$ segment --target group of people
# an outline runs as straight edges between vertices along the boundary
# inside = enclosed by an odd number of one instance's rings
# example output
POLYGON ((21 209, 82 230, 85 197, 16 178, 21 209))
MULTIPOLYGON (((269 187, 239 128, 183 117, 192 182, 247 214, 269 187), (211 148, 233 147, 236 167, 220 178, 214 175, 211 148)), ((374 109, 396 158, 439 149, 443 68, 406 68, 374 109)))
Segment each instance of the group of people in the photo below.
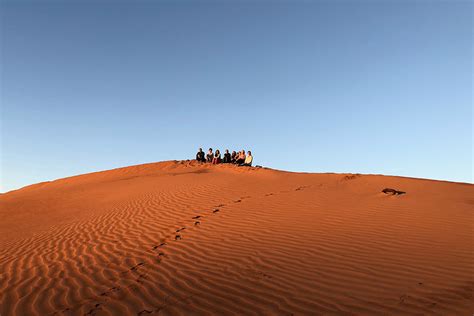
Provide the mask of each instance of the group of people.
POLYGON ((244 149, 238 152, 234 151, 230 154, 228 149, 226 149, 222 157, 220 151, 217 149, 214 153, 212 148, 209 148, 208 153, 205 155, 201 147, 196 155, 196 160, 200 162, 216 164, 223 163, 229 163, 236 164, 240 166, 251 166, 253 161, 253 157, 251 151, 247 151, 247 156, 244 149))

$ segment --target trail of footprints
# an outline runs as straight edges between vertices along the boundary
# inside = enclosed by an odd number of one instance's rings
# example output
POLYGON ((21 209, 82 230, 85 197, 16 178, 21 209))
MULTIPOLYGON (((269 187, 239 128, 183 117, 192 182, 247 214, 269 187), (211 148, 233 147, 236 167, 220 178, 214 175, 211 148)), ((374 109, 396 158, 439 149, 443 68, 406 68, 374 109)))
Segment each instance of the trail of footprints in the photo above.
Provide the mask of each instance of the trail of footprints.
MULTIPOLYGON (((142 271, 146 266, 146 262, 139 262, 119 274, 123 276, 132 274, 134 281, 131 285, 121 286, 117 284, 93 298, 86 300, 92 302, 90 310, 83 315, 87 316, 96 314, 108 301, 112 295, 124 290, 137 288, 147 280, 147 273, 142 271)), ((150 249, 157 256, 157 263, 160 263, 166 255, 162 249, 171 241, 178 241, 183 239, 182 232, 185 230, 190 231, 194 228, 200 226, 204 219, 217 214, 227 205, 225 204, 220 204, 207 214, 193 216, 190 220, 194 224, 190 227, 183 226, 176 229, 174 233, 167 236, 161 239, 159 244, 155 245, 150 249)), ((187 301, 192 296, 188 296, 183 298, 172 298, 174 301, 168 301, 169 297, 165 298, 164 303, 151 309, 145 309, 138 312, 137 315, 140 315, 156 313, 169 306, 187 301)), ((69 307, 53 313, 53 315, 63 314, 76 309, 80 308, 83 304, 80 303, 75 306, 69 307)), ((300 191, 308 188, 311 186, 301 186, 289 191, 280 191, 280 193, 287 193, 293 191, 300 191)), ((236 200, 233 200, 232 203, 240 203, 247 199, 253 198, 250 196, 243 196, 236 200)), ((266 193, 265 197, 277 195, 276 193, 266 193)), ((115 279, 116 283, 122 279, 115 279)))

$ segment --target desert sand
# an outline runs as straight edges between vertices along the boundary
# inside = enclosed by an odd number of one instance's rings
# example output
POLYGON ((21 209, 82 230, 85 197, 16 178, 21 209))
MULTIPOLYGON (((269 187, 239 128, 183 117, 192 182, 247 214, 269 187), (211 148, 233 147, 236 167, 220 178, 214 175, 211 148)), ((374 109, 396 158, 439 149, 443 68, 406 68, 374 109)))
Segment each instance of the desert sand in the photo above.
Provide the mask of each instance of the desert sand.
POLYGON ((238 167, 230 165, 200 165, 193 161, 170 161, 135 166, 82 175, 34 185, 0 195, 0 315, 9 315, 360 315, 470 315, 474 312, 473 295, 474 255, 473 236, 474 186, 470 184, 376 175, 292 173, 261 168, 238 167), (388 195, 381 192, 386 187, 407 192, 402 195, 388 195))

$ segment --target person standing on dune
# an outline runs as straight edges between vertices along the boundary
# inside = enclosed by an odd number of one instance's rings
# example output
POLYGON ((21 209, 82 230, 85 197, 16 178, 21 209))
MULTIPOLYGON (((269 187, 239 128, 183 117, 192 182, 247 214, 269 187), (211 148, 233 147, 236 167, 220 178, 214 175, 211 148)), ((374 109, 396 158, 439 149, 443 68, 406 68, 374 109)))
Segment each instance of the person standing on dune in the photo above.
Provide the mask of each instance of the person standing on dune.
POLYGON ((196 160, 199 162, 206 162, 205 156, 203 151, 202 148, 199 148, 199 150, 197 154, 196 155, 196 160))

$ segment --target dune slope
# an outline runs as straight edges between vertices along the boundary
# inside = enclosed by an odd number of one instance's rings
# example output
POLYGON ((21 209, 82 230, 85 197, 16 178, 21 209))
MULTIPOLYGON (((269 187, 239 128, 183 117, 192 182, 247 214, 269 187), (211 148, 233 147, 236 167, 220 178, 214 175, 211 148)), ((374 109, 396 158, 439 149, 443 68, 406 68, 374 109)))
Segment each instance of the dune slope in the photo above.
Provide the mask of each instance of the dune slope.
POLYGON ((194 162, 163 162, 129 167, 68 178, 26 187, 0 196, 0 315, 341 315, 396 314, 471 315, 474 311, 473 301, 474 275, 473 235, 474 185, 388 176, 295 173, 243 167, 199 165, 194 162), (408 193, 394 196, 380 193, 386 187, 398 189, 408 193))

